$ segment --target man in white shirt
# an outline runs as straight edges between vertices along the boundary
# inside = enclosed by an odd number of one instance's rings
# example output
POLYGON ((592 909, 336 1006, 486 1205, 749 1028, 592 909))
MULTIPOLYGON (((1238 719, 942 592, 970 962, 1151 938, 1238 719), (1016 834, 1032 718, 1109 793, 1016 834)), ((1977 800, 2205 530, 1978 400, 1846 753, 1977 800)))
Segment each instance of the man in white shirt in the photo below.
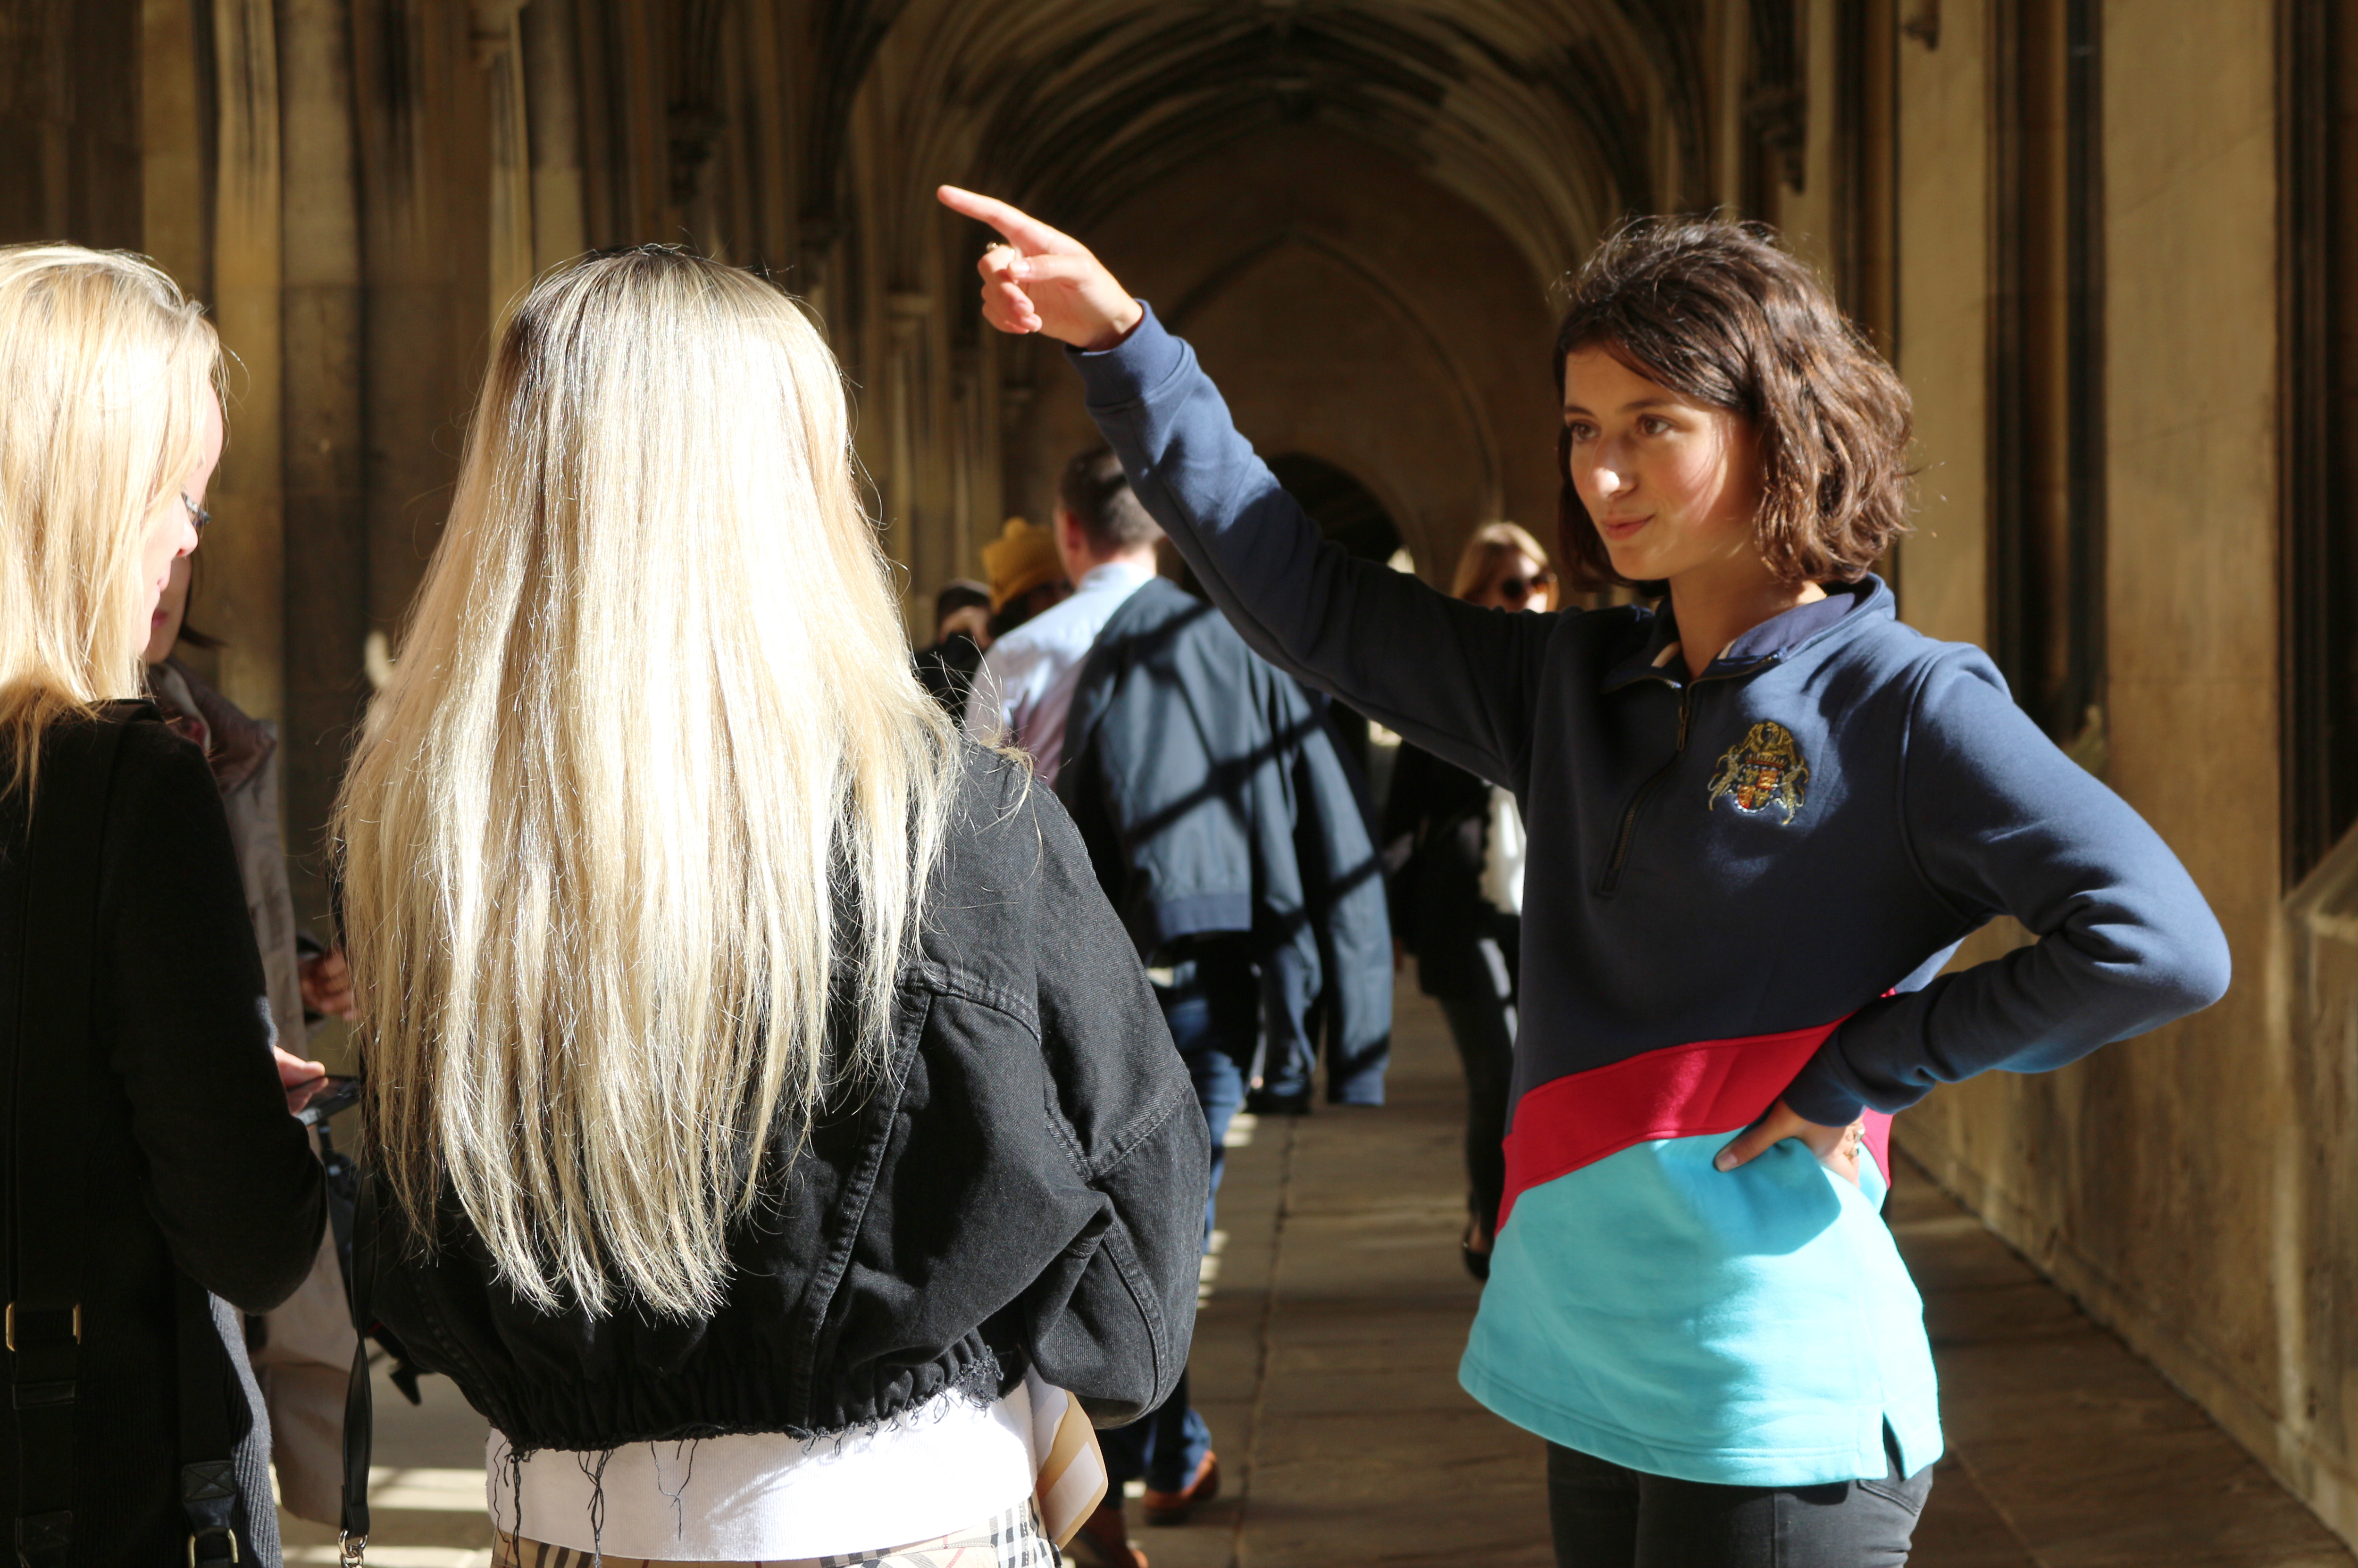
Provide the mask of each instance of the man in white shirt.
POLYGON ((1016 746, 1032 756, 1041 783, 1053 790, 1061 763, 1066 719, 1080 671, 1104 625, 1133 593, 1156 575, 1156 546, 1163 533, 1131 492, 1119 458, 1101 447, 1074 459, 1061 475, 1054 526, 1058 551, 1076 589, 1072 596, 1012 630, 993 644, 974 681, 963 719, 968 732, 986 744, 1016 746))

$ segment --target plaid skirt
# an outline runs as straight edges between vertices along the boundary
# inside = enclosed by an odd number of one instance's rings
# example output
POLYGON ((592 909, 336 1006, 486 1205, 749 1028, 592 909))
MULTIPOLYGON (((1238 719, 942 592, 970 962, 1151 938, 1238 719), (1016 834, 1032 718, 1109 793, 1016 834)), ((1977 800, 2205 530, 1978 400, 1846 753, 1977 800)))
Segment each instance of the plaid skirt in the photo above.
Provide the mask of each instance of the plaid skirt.
MULTIPOLYGON (((817 1558, 754 1563, 699 1564, 696 1568, 1058 1568, 1064 1560, 1044 1531, 1035 1500, 1030 1499, 982 1522, 930 1541, 817 1558)), ((497 1532, 492 1568, 675 1568, 674 1561, 601 1556, 588 1550, 548 1544, 503 1532, 497 1532)))

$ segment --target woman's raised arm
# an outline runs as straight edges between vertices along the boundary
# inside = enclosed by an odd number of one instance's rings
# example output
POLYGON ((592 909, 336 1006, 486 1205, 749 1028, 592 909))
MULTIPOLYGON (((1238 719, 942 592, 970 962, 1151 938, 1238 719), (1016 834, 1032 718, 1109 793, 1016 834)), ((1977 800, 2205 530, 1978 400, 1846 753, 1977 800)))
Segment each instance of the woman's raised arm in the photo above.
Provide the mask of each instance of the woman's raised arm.
POLYGON ((1248 643, 1271 662, 1337 696, 1434 752, 1519 792, 1525 783, 1531 719, 1546 643, 1559 618, 1485 609, 1455 600, 1406 574, 1351 557, 1332 545, 1235 429, 1227 406, 1184 342, 1170 335, 1083 244, 1001 201, 945 186, 939 197, 950 208, 990 225, 1003 237, 980 260, 985 319, 1005 333, 1048 335, 1068 345, 1087 386, 1090 414, 1128 469, 1132 487, 1248 643))

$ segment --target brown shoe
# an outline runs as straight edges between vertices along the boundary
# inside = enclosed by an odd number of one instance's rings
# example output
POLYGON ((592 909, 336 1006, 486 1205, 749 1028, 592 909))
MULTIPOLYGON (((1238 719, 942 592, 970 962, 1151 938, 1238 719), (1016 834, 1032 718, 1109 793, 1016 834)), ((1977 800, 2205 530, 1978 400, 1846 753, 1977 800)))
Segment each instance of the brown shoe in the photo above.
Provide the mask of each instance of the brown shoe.
POLYGON ((1065 1549, 1072 1560, 1087 1568, 1148 1568, 1147 1557, 1130 1544, 1118 1484, 1109 1500, 1098 1508, 1082 1524, 1065 1549))
POLYGON ((1197 1508, 1217 1498, 1219 1487, 1219 1471, 1216 1454, 1207 1450, 1194 1476, 1184 1489, 1165 1492, 1148 1487, 1143 1496, 1146 1523, 1156 1526, 1172 1526, 1184 1523, 1197 1508))

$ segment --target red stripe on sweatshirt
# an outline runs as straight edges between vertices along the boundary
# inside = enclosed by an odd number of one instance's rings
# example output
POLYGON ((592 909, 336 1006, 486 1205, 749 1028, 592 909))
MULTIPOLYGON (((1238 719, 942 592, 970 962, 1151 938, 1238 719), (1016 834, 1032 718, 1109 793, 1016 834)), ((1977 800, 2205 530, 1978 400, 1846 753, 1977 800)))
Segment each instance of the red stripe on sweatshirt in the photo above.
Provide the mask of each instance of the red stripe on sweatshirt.
MULTIPOLYGON (((1502 1231, 1519 1195, 1641 1142, 1742 1130, 1762 1117, 1819 1047, 1844 1020, 1826 1024, 1791 1032, 1670 1046, 1551 1081, 1525 1093, 1515 1108, 1513 1128, 1504 1142, 1508 1175, 1498 1224, 1502 1231)), ((1869 1111, 1866 1119, 1867 1148, 1887 1178, 1889 1116, 1869 1111)))

